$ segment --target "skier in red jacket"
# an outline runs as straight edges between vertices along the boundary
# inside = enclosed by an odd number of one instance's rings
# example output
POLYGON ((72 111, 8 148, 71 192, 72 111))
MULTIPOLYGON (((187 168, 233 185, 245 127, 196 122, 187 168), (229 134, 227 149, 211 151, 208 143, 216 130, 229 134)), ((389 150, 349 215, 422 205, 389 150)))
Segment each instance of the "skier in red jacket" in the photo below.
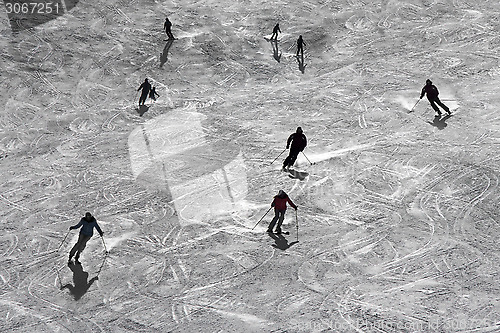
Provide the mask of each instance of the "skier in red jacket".
POLYGON ((287 207, 286 203, 288 202, 296 211, 298 207, 292 202, 286 193, 281 189, 278 194, 274 198, 273 203, 272 201, 271 207, 274 207, 275 213, 274 217, 270 223, 267 232, 271 234, 277 221, 278 223, 276 229, 276 234, 281 234, 281 227, 287 207))

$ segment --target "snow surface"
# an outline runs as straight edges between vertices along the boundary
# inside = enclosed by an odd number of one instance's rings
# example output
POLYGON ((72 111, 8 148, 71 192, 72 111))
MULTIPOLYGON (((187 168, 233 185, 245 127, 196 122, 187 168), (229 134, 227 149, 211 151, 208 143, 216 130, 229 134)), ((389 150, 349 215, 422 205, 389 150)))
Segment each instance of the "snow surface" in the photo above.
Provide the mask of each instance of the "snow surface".
POLYGON ((100 0, 75 2, 68 13, 30 29, 12 28, 5 12, 0 13, 0 104, 6 106, 0 116, 0 211, 2 219, 0 242, 0 332, 500 332, 499 249, 499 168, 500 4, 495 0, 263 1, 190 0, 176 1, 100 0), (90 240, 82 256, 82 269, 67 266, 67 254, 78 234, 66 231, 88 211, 93 212, 103 229, 108 256, 98 236, 90 240), (252 231, 279 189, 284 189, 299 207, 297 216, 289 209, 283 226, 291 235, 269 237, 265 232, 272 212, 252 231), (270 165, 299 125, 310 140, 304 155, 300 155, 295 169, 309 173, 303 181, 278 171, 286 154, 270 165), (444 103, 452 107, 453 117, 437 120, 425 97, 410 114, 426 78, 432 78, 444 103), (136 89, 146 76, 157 89, 160 99, 138 110, 136 89), (307 44, 303 64, 295 58, 295 42, 300 33, 307 44), (167 14, 177 40, 168 43, 161 26, 167 14), (277 21, 282 29, 277 49, 267 39, 277 21))

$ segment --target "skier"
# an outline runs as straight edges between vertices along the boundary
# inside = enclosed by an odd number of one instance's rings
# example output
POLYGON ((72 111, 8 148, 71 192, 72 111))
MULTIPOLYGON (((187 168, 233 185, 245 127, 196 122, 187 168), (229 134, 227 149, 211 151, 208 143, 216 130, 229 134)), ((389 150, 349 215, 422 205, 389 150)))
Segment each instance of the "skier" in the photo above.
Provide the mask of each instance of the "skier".
POLYGON ((287 144, 286 149, 290 149, 289 156, 284 160, 282 169, 285 171, 286 170, 295 163, 296 160, 299 153, 304 150, 307 145, 307 139, 303 132, 301 127, 297 127, 296 133, 292 133, 287 140, 287 144), (289 146, 291 142, 291 147, 289 146))
POLYGON ((286 204, 287 202, 297 211, 297 206, 292 202, 286 193, 281 189, 278 194, 278 195, 274 196, 274 199, 270 207, 274 207, 275 213, 274 217, 270 223, 267 230, 268 233, 272 233, 276 222, 278 222, 276 228, 276 234, 281 234, 281 226, 283 222, 285 213, 287 208, 286 204))
POLYGON ((159 95, 156 91, 156 88, 154 87, 153 86, 149 93, 149 98, 154 100, 155 102, 156 100, 156 98, 160 96, 159 95))
POLYGON ((164 28, 169 40, 173 40, 175 39, 171 31, 172 24, 168 18, 168 16, 165 20, 164 24, 164 28))
POLYGON ((427 94, 427 98, 429 101, 432 107, 437 113, 440 117, 442 114, 440 110, 437 105, 442 106, 440 107, 448 113, 448 115, 452 115, 448 107, 441 102, 438 96, 439 92, 436 86, 431 83, 433 82, 429 79, 426 80, 426 85, 423 87, 421 92, 420 99, 422 99, 425 94, 427 94))
POLYGON ((278 34, 278 32, 281 33, 280 26, 279 28, 279 23, 277 23, 273 29, 273 32, 271 37, 270 40, 274 40, 273 39, 277 40, 278 34))
POLYGON ((147 78, 144 81, 137 90, 138 91, 142 89, 141 95, 139 99, 139 106, 144 104, 147 98, 151 88, 151 84, 149 82, 147 78))
POLYGON ((306 46, 306 44, 303 40, 302 35, 299 35, 299 37, 297 41, 297 51, 296 56, 299 56, 299 51, 303 57, 303 46, 306 46))
POLYGON ((75 260, 75 264, 80 264, 79 259, 81 253, 85 248, 88 241, 93 235, 93 229, 96 228, 102 238, 103 232, 97 223, 96 219, 92 215, 90 212, 86 212, 85 217, 82 218, 78 224, 69 228, 70 230, 75 229, 81 228, 80 230, 79 237, 77 242, 70 251, 69 256, 68 264, 70 264, 73 256, 74 256, 76 252, 75 260))

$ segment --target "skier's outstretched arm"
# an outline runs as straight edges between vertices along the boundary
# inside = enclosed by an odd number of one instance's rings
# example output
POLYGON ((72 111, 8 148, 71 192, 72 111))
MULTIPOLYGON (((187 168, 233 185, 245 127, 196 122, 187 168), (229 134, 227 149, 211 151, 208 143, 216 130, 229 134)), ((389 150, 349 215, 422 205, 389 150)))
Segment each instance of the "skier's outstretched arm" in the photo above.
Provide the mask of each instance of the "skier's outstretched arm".
POLYGON ((83 221, 81 219, 80 222, 76 225, 69 227, 69 230, 77 229, 82 226, 83 221))
POLYGON ((104 233, 103 232, 97 222, 95 222, 95 225, 94 225, 96 229, 100 235, 102 237, 104 233))

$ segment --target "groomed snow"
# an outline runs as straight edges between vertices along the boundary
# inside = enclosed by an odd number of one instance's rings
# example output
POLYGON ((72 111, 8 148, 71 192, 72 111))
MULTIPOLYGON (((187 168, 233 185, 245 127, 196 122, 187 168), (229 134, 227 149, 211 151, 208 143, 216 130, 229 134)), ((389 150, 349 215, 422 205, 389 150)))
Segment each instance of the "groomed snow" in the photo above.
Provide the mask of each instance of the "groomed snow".
POLYGON ((6 106, 0 116, 0 213, 2 218, 0 242, 0 332, 500 332, 499 250, 500 102, 499 88, 500 4, 494 0, 328 1, 148 1, 126 0, 66 1, 67 13, 30 29, 14 28, 5 12, 0 13, 0 104, 6 106), (82 253, 82 267, 67 266, 67 255, 78 236, 67 228, 77 223, 87 210, 93 213, 103 229, 108 256, 97 234, 82 253), (283 225, 291 234, 271 237, 265 233, 272 211, 252 230, 282 188, 299 207, 297 214, 289 208, 283 225), (280 170, 286 152, 273 163, 298 125, 302 127, 310 143, 294 167, 308 177, 295 179, 280 170), (428 77, 439 87, 441 100, 452 109, 452 117, 438 119, 424 97, 410 114, 428 77), (157 89, 159 100, 138 109, 136 90, 146 76, 157 89), (176 41, 168 42, 162 28, 165 16, 169 16, 176 41), (266 40, 278 21, 283 32, 276 46, 266 40), (295 57, 298 34, 307 42, 303 61, 295 57))

